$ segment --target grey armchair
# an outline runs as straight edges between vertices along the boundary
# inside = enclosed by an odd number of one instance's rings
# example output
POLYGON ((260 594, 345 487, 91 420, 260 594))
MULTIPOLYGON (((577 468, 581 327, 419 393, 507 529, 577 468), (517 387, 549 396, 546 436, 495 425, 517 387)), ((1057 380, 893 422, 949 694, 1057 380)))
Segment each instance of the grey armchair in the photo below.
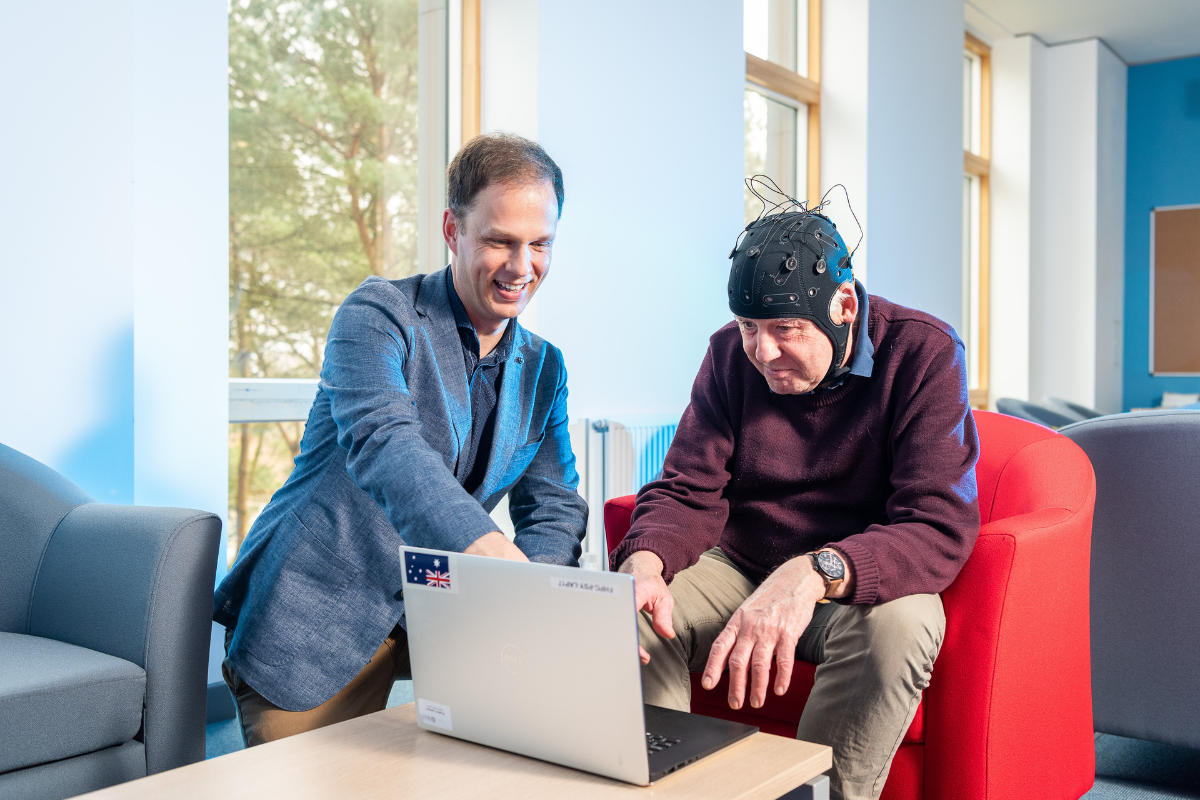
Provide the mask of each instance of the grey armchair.
POLYGON ((1200 749, 1200 639, 1196 636, 1200 607, 1200 410, 1172 410, 1107 416, 1076 423, 1058 431, 1075 441, 1093 462, 1097 486, 1091 557, 1091 637, 1093 714, 1095 731, 1200 749))
POLYGON ((65 798, 203 759, 207 669, 212 597, 221 526, 217 516, 192 510, 100 504, 49 467, 0 444, 0 798, 65 798))
POLYGON ((1036 423, 1053 429, 1057 429, 1077 421, 1080 417, 1034 403, 1013 398, 999 398, 996 404, 997 410, 1001 413, 1036 423))

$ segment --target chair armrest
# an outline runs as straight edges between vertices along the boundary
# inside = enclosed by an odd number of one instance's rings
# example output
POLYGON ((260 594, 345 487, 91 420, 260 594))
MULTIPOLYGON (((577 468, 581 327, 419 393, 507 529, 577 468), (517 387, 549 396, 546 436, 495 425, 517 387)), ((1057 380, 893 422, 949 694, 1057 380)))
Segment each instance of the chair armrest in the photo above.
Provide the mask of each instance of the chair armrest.
POLYGON ((221 523, 216 515, 192 510, 87 503, 72 510, 57 527, 45 551, 35 583, 30 612, 30 633, 88 648, 131 661, 147 670, 147 689, 141 738, 145 745, 148 775, 203 759, 208 657, 212 602, 221 523))
POLYGON ((946 633, 927 694, 925 796, 931 800, 1006 797, 1078 798, 1094 784, 1089 627, 1089 563, 1094 485, 1086 502, 1078 511, 1050 507, 983 525, 975 549, 955 582, 942 594, 946 615, 946 633))
POLYGON ((631 525, 631 517, 635 503, 635 495, 628 495, 608 500, 604 506, 604 524, 607 547, 607 551, 611 554, 625 537, 631 525))

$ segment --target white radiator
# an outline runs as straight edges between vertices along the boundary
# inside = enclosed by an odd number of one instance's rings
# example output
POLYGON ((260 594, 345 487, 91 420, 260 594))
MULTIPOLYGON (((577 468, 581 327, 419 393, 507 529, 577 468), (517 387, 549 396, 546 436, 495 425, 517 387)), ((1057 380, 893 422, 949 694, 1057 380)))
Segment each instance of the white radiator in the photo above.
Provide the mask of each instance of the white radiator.
MULTIPOLYGON (((580 479, 578 491, 589 505, 589 519, 580 565, 587 569, 608 570, 608 555, 603 526, 603 506, 607 500, 635 493, 661 471, 667 451, 676 432, 678 417, 666 415, 638 415, 611 419, 577 419, 569 425, 570 438, 580 479)), ((511 538, 514 533, 508 510, 508 500, 506 496, 491 514, 500 529, 511 538)))
POLYGON ((585 568, 606 570, 608 555, 603 526, 603 506, 607 500, 635 493, 646 483, 654 479, 661 470, 668 449, 676 431, 678 417, 666 415, 639 415, 618 418, 577 420, 570 425, 571 441, 576 457, 580 480, 579 492, 588 503, 590 511, 587 536, 584 541, 581 563, 585 568))

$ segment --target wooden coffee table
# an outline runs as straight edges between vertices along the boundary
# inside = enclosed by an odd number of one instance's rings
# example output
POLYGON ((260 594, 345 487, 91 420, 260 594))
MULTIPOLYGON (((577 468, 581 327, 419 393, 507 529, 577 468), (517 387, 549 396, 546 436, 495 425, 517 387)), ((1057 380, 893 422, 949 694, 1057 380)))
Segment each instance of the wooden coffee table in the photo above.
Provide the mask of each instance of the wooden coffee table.
POLYGON ((638 787, 421 730, 416 725, 414 707, 411 703, 310 732, 84 795, 95 800, 132 800, 136 798, 201 798, 217 800, 282 797, 291 800, 341 798, 568 798, 586 800, 597 798, 689 798, 752 799, 773 800, 831 768, 830 747, 758 733, 648 787, 638 787))

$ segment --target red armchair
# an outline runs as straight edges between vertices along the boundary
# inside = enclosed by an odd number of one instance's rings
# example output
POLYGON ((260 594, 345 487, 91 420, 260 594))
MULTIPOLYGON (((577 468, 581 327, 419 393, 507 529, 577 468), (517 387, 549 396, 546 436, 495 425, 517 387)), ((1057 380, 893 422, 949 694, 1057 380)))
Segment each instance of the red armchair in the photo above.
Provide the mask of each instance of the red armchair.
MULTIPOLYGON (((882 800, 1076 800, 1093 785, 1095 768, 1091 697, 1089 637, 1089 560, 1095 481, 1089 460, 1073 442, 1041 426, 999 414, 974 412, 982 447, 977 472, 982 526, 978 543, 958 578, 942 595, 947 619, 946 634, 929 687, 894 762, 882 800)), ((790 690, 782 698, 770 692, 764 708, 734 712, 726 703, 728 674, 713 691, 704 691, 693 674, 692 712, 755 724, 767 732, 792 737, 812 686, 815 667, 797 662, 790 690)), ((634 497, 610 500, 603 511, 610 552, 628 532, 634 497)))

